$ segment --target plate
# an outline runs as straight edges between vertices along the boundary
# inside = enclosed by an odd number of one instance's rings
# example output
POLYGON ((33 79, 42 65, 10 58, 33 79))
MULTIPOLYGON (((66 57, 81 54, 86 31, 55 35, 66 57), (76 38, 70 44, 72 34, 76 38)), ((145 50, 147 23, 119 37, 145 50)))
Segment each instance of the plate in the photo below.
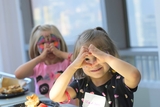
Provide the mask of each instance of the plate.
MULTIPOLYGON (((46 104, 48 107, 60 107, 59 103, 54 102, 50 100, 41 100, 39 104, 42 103, 46 104)), ((21 104, 16 104, 8 107, 25 107, 25 104, 23 103, 19 103, 21 104)))
POLYGON ((28 91, 28 88, 23 88, 23 91, 18 93, 6 94, 1 94, 0 92, 0 99, 10 98, 20 96, 26 94, 24 93, 28 91))

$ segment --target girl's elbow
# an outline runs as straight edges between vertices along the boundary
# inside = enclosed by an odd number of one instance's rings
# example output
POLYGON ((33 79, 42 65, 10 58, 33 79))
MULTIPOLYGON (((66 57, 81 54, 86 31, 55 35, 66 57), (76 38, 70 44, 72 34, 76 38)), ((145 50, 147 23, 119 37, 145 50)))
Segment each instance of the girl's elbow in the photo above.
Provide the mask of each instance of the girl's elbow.
POLYGON ((140 70, 136 70, 132 75, 132 78, 135 83, 136 81, 138 85, 141 79, 141 75, 139 71, 140 70))
POLYGON ((14 72, 16 73, 14 73, 16 78, 18 79, 22 79, 20 73, 14 72))
POLYGON ((24 73, 18 72, 16 72, 14 73, 16 78, 19 79, 24 79, 26 77, 22 74, 24 73))
POLYGON ((49 97, 53 102, 54 99, 51 93, 51 90, 49 93, 49 97))
POLYGON ((137 70, 132 72, 131 71, 129 78, 125 80, 126 85, 130 88, 134 88, 137 87, 141 79, 141 75, 139 71, 137 70))
POLYGON ((52 101, 57 102, 59 101, 56 101, 56 96, 55 98, 54 94, 52 94, 51 90, 49 93, 49 97, 52 101))

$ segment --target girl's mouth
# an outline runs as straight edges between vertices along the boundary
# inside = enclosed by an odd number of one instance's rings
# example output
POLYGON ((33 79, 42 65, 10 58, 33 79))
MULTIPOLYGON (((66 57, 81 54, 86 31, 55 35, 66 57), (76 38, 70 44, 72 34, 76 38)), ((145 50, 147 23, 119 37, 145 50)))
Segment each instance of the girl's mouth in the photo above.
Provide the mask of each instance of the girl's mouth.
POLYGON ((91 72, 96 72, 102 69, 102 67, 99 68, 95 70, 91 70, 91 72))

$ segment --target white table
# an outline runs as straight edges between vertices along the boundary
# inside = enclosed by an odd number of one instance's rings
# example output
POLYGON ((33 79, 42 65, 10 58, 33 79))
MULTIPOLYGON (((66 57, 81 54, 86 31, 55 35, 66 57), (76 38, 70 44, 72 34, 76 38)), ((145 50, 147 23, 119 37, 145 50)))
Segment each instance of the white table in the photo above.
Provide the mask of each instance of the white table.
MULTIPOLYGON (((5 107, 12 106, 13 105, 22 103, 26 101, 26 96, 29 96, 35 93, 31 92, 26 92, 24 95, 11 98, 4 99, 0 99, 0 107, 5 107)), ((3 72, 0 71, 0 78, 1 76, 6 77, 15 78, 15 75, 11 74, 10 74, 3 72)), ((76 106, 69 104, 62 104, 59 106, 64 107, 76 107, 76 106)), ((46 97, 42 95, 38 95, 39 99, 42 100, 49 100, 49 98, 46 98, 46 97)), ((28 85, 31 81, 31 80, 32 79, 28 78, 23 79, 25 80, 28 85)))
MULTIPOLYGON (((4 99, 0 99, 0 107, 6 107, 21 103, 25 102, 26 100, 26 96, 29 96, 33 94, 33 92, 28 92, 24 95, 11 98, 4 99)), ((61 104, 60 107, 76 107, 76 106, 69 104, 61 104)), ((49 100, 49 99, 42 95, 38 95, 39 99, 42 100, 49 100)))
MULTIPOLYGON (((29 96, 33 94, 32 92, 27 92, 23 95, 11 98, 1 99, 0 100, 0 107, 6 107, 10 105, 18 104, 22 102, 25 102, 26 100, 26 96, 29 96)), ((38 95, 39 98, 43 98, 45 96, 42 95, 38 95)))

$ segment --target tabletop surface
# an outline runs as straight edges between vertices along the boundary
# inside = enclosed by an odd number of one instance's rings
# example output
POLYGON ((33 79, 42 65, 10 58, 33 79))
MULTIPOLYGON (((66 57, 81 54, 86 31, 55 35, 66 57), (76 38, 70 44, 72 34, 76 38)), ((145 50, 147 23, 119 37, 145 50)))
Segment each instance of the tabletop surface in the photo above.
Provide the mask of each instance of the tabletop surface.
MULTIPOLYGON (((5 107, 12 106, 13 105, 22 103, 26 101, 26 96, 29 96, 35 93, 31 92, 26 92, 25 94, 20 96, 14 97, 12 98, 0 99, 0 107, 5 107)), ((76 107, 76 106, 69 104, 60 104, 60 107, 76 107)), ((46 96, 40 95, 38 95, 39 99, 42 100, 49 100, 51 99, 44 97, 46 96)))
MULTIPOLYGON (((26 100, 26 96, 29 96, 35 93, 29 91, 27 93, 26 91, 24 95, 17 96, 15 97, 2 99, 1 97, 0 102, 0 107, 7 107, 17 104, 24 103, 26 100)), ((5 77, 9 77, 14 78, 16 77, 12 74, 10 74, 3 72, 0 71, 0 78, 5 77)), ((60 104, 60 107, 78 107, 70 104, 60 104)), ((42 100, 49 100, 51 99, 47 98, 43 95, 38 95, 39 99, 42 100)), ((32 79, 28 78, 23 79, 25 80, 27 84, 31 82, 31 80, 32 79)), ((1 84, 1 79, 0 82, 1 84)))

